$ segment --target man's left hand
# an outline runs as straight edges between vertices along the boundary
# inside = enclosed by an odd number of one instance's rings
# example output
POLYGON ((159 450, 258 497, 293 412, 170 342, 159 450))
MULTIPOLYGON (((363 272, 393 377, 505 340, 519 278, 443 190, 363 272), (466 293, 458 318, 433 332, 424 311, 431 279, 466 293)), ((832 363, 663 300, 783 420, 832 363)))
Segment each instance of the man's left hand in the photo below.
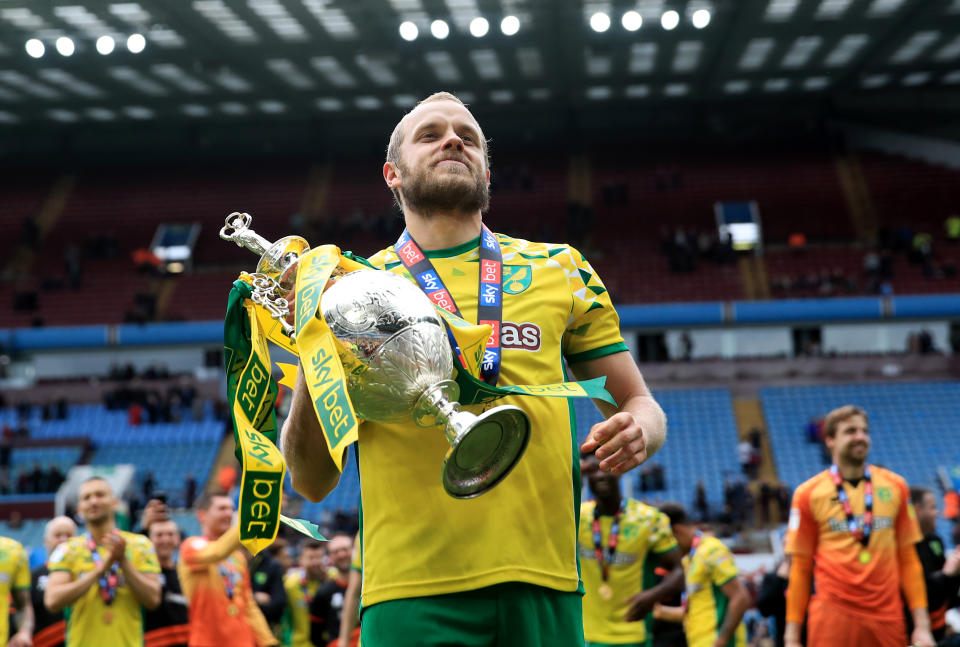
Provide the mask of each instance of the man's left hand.
POLYGON ((8 647, 32 647, 32 636, 28 633, 23 631, 19 631, 11 637, 8 643, 7 642, 8 647))
POLYGON ((647 450, 644 432, 634 415, 628 412, 622 411, 593 426, 580 450, 587 452, 594 451, 600 462, 599 466, 601 470, 617 474, 621 474, 642 464, 647 458, 647 450))
POLYGON ((911 638, 911 645, 914 647, 936 647, 936 643, 930 631, 922 628, 915 628, 912 633, 911 638))
POLYGON ((642 591, 628 600, 630 606, 624 618, 626 622, 642 621, 648 613, 652 610, 656 600, 650 593, 650 591, 642 591))

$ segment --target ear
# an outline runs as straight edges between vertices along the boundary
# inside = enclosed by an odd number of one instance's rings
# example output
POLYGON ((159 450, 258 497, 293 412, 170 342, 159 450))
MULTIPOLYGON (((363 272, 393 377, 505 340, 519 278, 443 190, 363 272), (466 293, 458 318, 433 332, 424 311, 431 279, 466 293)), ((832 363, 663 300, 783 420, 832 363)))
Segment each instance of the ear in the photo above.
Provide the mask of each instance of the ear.
POLYGON ((394 164, 390 162, 385 162, 383 169, 383 176, 386 183, 389 188, 394 189, 400 187, 402 184, 402 180, 400 176, 399 171, 394 164))
POLYGON ((491 173, 489 169, 487 169, 486 174, 486 180, 488 186, 490 183, 490 181, 491 173))

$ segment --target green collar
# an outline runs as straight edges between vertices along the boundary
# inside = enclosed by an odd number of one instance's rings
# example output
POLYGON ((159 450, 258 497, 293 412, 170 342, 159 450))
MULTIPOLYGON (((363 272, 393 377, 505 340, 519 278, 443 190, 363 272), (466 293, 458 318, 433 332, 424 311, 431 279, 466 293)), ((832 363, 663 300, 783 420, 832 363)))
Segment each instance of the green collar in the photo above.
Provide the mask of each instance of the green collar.
POLYGON ((480 235, 473 239, 457 246, 443 249, 425 251, 427 258, 443 258, 454 257, 465 253, 471 251, 479 246, 480 240, 480 235))

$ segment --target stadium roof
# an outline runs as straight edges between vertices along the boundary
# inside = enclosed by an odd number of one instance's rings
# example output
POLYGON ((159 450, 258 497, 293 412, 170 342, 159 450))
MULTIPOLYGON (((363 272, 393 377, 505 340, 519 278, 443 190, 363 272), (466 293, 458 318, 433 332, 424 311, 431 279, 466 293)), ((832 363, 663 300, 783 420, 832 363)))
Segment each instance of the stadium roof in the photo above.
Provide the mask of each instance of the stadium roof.
POLYGON ((800 111, 803 115, 914 121, 951 135, 960 106, 960 0, 365 0, 140 0, 136 1, 0 0, 0 133, 25 138, 118 125, 134 129, 228 128, 237 131, 296 123, 332 129, 345 122, 389 123, 418 99, 438 89, 452 90, 485 115, 543 120, 627 123, 638 115, 723 115, 742 122, 800 111))

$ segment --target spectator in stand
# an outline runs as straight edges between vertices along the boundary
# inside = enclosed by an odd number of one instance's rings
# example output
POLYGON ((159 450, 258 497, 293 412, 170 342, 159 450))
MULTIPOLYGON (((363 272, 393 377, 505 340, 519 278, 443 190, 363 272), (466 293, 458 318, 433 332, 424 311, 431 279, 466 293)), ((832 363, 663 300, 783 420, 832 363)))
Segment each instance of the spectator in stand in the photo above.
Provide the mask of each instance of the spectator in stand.
POLYGON ((788 246, 793 253, 798 255, 804 252, 807 244, 807 238, 804 232, 794 232, 788 236, 788 246))
MULTIPOLYGON (((43 602, 49 576, 49 571, 45 561, 31 572, 31 595, 36 624, 33 636, 33 647, 64 647, 66 623, 62 612, 50 612, 43 602)), ((56 548, 77 534, 77 526, 71 518, 64 516, 59 516, 48 521, 44 531, 43 544, 48 555, 52 555, 56 548)))
POLYGON ((757 453, 753 446, 748 440, 744 439, 738 443, 737 448, 738 461, 740 464, 743 474, 752 480, 756 477, 757 468, 756 457, 757 453))
POLYGON ((953 244, 960 242, 960 214, 952 213, 944 220, 944 230, 948 241, 953 244))
POLYGON ((360 534, 354 538, 354 546, 351 560, 348 584, 344 597, 343 608, 341 616, 339 636, 335 647, 358 647, 360 636, 360 620, 359 613, 360 595, 362 583, 362 564, 360 534))
POLYGON ((705 487, 703 481, 697 481, 694 502, 694 508, 697 512, 698 516, 698 522, 703 523, 709 521, 709 506, 705 487))
POLYGON ((185 477, 184 492, 184 506, 188 508, 192 507, 196 497, 197 487, 197 482, 194 476, 188 472, 185 477))

